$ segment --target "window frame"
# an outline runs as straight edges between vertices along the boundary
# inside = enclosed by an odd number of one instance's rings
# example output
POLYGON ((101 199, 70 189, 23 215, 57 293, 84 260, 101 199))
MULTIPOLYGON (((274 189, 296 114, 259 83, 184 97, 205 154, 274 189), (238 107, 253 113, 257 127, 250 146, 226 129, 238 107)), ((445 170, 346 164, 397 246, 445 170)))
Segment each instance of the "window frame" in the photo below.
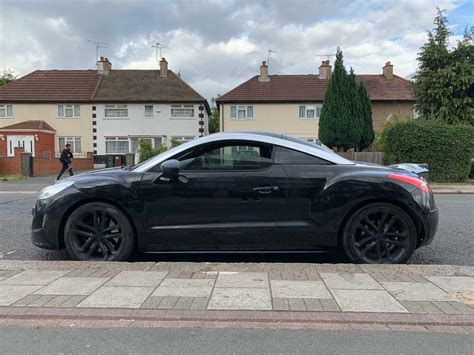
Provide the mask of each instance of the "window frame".
POLYGON ((104 107, 104 119, 109 120, 128 120, 129 118, 129 109, 128 104, 105 104, 104 107), (117 110, 115 111, 122 110, 126 110, 126 116, 108 116, 107 114, 107 110, 117 110))
POLYGON ((274 164, 285 165, 302 165, 309 166, 307 165, 316 166, 330 166, 335 165, 334 163, 319 157, 296 150, 291 148, 280 146, 275 146, 274 157, 274 164), (307 156, 310 158, 315 160, 315 162, 300 162, 293 160, 290 162, 283 162, 279 160, 282 151, 287 150, 299 154, 303 156, 307 156), (319 160, 321 163, 317 163, 319 160))
POLYGON ((0 119, 2 119, 13 118, 14 116, 13 104, 0 104, 0 107, 4 107, 3 108, 2 110, 6 113, 4 115, 0 115, 0 119), (10 107, 10 112, 11 114, 9 115, 8 111, 10 107))
POLYGON ((190 154, 196 150, 203 150, 207 152, 220 148, 228 146, 254 146, 258 147, 265 146, 271 148, 271 153, 270 162, 267 167, 260 169, 250 169, 228 170, 182 170, 191 173, 225 173, 248 172, 260 172, 265 171, 271 168, 275 163, 274 159, 275 155, 276 147, 278 147, 273 144, 246 140, 229 140, 231 141, 216 142, 212 142, 185 150, 185 151, 178 153, 158 164, 147 170, 149 172, 161 172, 161 164, 165 161, 172 159, 178 160, 190 154))
POLYGON ((155 118, 154 113, 154 105, 152 104, 145 104, 144 107, 144 117, 147 118, 155 118), (150 113, 149 110, 147 115, 147 107, 151 107, 151 115, 148 114, 150 113))
POLYGON ((318 103, 314 104, 310 104, 300 105, 298 107, 298 118, 301 120, 319 120, 321 115, 322 105, 322 103, 318 103), (314 112, 314 116, 313 117, 309 117, 308 112, 314 112), (303 112, 303 117, 302 115, 303 112))
POLYGON ((119 136, 111 136, 107 137, 104 137, 105 143, 105 154, 108 155, 122 155, 130 153, 130 141, 129 137, 119 136), (107 142, 127 142, 127 151, 125 152, 115 152, 109 153, 107 150, 107 142))
POLYGON ((66 144, 70 143, 72 148, 71 151, 74 154, 81 154, 83 153, 82 146, 82 137, 80 136, 58 136, 57 138, 58 146, 60 149, 59 153, 61 153, 63 149, 64 149, 66 144), (79 141, 80 147, 80 151, 76 151, 76 142, 79 141), (64 140, 64 142, 61 146, 61 140, 64 140))
POLYGON ((254 105, 242 104, 244 105, 230 105, 229 111, 229 115, 230 119, 235 120, 243 121, 246 120, 252 120, 255 118, 254 113, 254 105), (239 117, 239 112, 243 112, 244 117, 239 117), (248 114, 251 113, 250 115, 248 114))
POLYGON ((187 119, 191 120, 196 118, 195 105, 193 104, 186 104, 182 103, 184 104, 171 104, 170 113, 170 118, 173 119, 187 119), (181 112, 186 110, 190 110, 192 111, 192 115, 191 116, 181 115, 175 115, 173 114, 173 110, 181 110, 181 112))
POLYGON ((57 118, 64 119, 77 119, 81 118, 81 106, 80 104, 76 104, 72 103, 74 104, 58 104, 57 107, 57 118), (68 110, 71 110, 71 114, 70 116, 66 115, 68 110))

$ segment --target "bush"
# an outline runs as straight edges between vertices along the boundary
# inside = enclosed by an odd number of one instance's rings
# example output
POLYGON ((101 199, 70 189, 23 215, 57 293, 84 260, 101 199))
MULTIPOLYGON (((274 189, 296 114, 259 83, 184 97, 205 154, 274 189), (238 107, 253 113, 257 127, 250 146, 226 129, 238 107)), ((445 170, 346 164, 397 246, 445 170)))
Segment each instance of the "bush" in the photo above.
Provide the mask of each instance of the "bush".
POLYGON ((381 137, 381 145, 385 155, 385 164, 404 163, 427 163, 430 171, 430 180, 440 182, 461 182, 467 180, 471 167, 471 160, 474 150, 474 127, 462 125, 451 125, 426 121, 412 121, 406 122, 394 121, 389 123, 384 127, 381 137))
POLYGON ((143 140, 139 140, 138 144, 139 148, 139 162, 142 162, 151 158, 167 150, 168 149, 167 147, 163 145, 159 145, 158 147, 153 148, 152 144, 148 141, 143 140))

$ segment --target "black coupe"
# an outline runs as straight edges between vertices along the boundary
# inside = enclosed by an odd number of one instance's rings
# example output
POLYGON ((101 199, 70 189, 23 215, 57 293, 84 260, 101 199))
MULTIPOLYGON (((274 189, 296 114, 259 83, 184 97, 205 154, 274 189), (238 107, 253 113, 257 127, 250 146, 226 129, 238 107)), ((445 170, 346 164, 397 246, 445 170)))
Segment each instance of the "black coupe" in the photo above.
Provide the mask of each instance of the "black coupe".
POLYGON ((354 263, 405 263, 416 249, 432 242, 438 225, 438 213, 432 193, 425 180, 412 172, 350 161, 322 147, 289 136, 258 132, 240 132, 215 134, 183 144, 135 166, 106 169, 73 176, 42 190, 33 210, 32 241, 38 247, 49 249, 65 249, 74 260, 126 260, 134 250, 141 252, 310 252, 335 249, 344 251, 354 263))

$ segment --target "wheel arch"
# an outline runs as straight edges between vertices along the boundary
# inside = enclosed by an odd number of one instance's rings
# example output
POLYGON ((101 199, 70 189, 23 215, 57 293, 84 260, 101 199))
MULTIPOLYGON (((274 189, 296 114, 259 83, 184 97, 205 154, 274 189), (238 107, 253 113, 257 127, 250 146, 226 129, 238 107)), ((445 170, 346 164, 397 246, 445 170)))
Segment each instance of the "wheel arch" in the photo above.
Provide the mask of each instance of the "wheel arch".
POLYGON ((424 227, 422 222, 419 217, 415 214, 413 210, 406 205, 397 200, 385 198, 379 198, 377 199, 370 199, 360 202, 355 205, 345 214, 339 227, 338 234, 338 241, 337 243, 338 247, 342 247, 342 242, 343 232, 346 225, 351 216, 363 207, 367 206, 371 204, 382 203, 386 203, 391 204, 398 207, 402 209, 409 215, 413 222, 415 226, 417 233, 417 248, 423 240, 424 234, 424 227))
POLYGON ((75 203, 68 208, 63 215, 59 224, 57 239, 58 237, 58 244, 61 249, 65 249, 64 235, 64 231, 66 223, 68 219, 72 212, 84 204, 97 202, 104 203, 108 204, 116 208, 122 212, 129 222, 132 227, 134 235, 134 240, 135 250, 138 246, 138 232, 135 223, 130 215, 125 208, 115 201, 105 198, 100 197, 100 198, 95 197, 91 197, 79 201, 75 203))

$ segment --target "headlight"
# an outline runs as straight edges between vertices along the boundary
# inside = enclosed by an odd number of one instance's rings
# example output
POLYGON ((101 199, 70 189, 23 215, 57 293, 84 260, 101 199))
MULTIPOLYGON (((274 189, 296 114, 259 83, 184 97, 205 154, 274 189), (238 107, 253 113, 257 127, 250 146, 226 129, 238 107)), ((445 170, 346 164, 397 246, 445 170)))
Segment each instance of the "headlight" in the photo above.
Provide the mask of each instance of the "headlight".
POLYGON ((40 191, 38 199, 43 200, 41 199, 46 199, 53 196, 62 191, 68 187, 74 184, 74 181, 63 181, 50 186, 48 186, 44 188, 40 191))

